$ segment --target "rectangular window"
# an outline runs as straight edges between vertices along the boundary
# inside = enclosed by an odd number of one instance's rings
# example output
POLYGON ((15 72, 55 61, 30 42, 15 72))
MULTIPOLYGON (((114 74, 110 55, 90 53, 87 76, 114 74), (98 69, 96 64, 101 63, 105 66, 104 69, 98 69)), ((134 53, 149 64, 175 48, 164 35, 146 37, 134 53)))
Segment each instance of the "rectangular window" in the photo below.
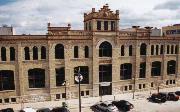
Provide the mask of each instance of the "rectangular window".
POLYGON ((9 98, 7 98, 5 99, 4 100, 5 103, 9 103, 9 98))
POLYGON ((126 64, 121 64, 120 69, 120 80, 125 80, 133 78, 132 77, 132 64, 128 63, 124 63, 126 64))
POLYGON ((174 79, 173 82, 174 85, 176 83, 174 79))
POLYGON ((11 102, 16 102, 16 98, 11 98, 11 102))
POLYGON ((132 90, 132 85, 129 85, 129 90, 132 90))
POLYGON ((143 88, 145 88, 145 84, 143 84, 143 88))
POLYGON ((89 32, 91 29, 91 20, 89 23, 89 32))
POLYGON ((65 80, 65 68, 63 67, 59 68, 57 68, 55 69, 56 73, 56 86, 63 86, 66 84, 63 85, 63 84, 65 80))
POLYGON ((74 58, 78 58, 79 57, 78 54, 78 46, 74 46, 74 58))
POLYGON ((115 21, 111 21, 111 31, 115 31, 115 21))
POLYGON ((2 99, 0 99, 0 103, 2 103, 2 99))
POLYGON ((112 65, 99 65, 99 82, 111 82, 112 80, 112 65))
POLYGON ((56 99, 60 99, 61 98, 60 94, 56 94, 56 99))
POLYGON ((152 81, 151 83, 151 87, 154 87, 154 83, 152 81))
POLYGON ((128 89, 128 86, 125 86, 125 91, 129 90, 128 89))
POLYGON ((108 30, 108 21, 104 21, 104 30, 108 30))
POLYGON ((139 78, 145 78, 146 72, 146 62, 142 62, 144 63, 140 63, 140 67, 139 78))
POLYGON ((66 98, 66 94, 64 93, 62 93, 62 98, 66 98))
POLYGON ((167 66, 167 73, 168 75, 173 74, 177 73, 176 72, 176 61, 172 60, 170 61, 168 61, 167 66))
POLYGON ((97 21, 97 30, 101 30, 101 21, 97 21))
POLYGON ((142 89, 141 84, 139 84, 139 89, 142 89))
POLYGON ((84 96, 84 91, 81 91, 81 96, 84 96))
POLYGON ((153 62, 152 62, 151 75, 154 76, 160 76, 161 74, 161 62, 157 61, 153 62))
POLYGON ((89 91, 86 91, 86 95, 88 96, 89 95, 89 91))

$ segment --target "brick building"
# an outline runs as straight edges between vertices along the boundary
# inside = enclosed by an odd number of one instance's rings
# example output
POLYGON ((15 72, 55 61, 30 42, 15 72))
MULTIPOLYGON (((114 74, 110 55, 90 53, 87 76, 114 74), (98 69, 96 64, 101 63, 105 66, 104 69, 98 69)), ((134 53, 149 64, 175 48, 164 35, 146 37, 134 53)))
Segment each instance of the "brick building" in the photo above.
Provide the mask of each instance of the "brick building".
POLYGON ((93 7, 91 13, 84 13, 84 30, 71 30, 71 26, 70 24, 66 27, 54 27, 48 22, 48 33, 45 35, 0 35, 0 103, 17 102, 28 102, 50 100, 58 100, 65 97, 65 86, 62 85, 66 79, 67 98, 78 98, 78 85, 74 80, 79 68, 83 78, 81 88, 81 96, 84 97, 117 94, 135 91, 142 91, 152 89, 156 89, 158 85, 161 88, 171 87, 179 85, 180 69, 180 54, 179 50, 180 44, 180 38, 161 36, 154 37, 150 35, 151 31, 151 27, 141 28, 137 26, 133 26, 130 30, 119 30, 119 12, 118 10, 114 12, 109 9, 108 5, 104 5, 98 12, 93 7))

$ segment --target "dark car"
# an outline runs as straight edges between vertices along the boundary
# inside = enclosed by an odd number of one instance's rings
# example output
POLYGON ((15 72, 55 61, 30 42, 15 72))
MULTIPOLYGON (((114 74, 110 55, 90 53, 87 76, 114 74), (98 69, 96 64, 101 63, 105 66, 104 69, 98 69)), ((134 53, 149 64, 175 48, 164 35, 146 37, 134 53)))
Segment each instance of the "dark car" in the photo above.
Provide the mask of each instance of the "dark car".
POLYGON ((168 100, 171 101, 178 101, 179 100, 179 96, 174 93, 176 92, 169 92, 168 95, 168 100))
POLYGON ((55 107, 57 108, 53 108, 50 112, 71 112, 65 107, 55 107))
POLYGON ((117 107, 110 102, 102 102, 98 103, 90 107, 92 111, 97 112, 119 112, 117 107))
POLYGON ((166 102, 168 98, 168 94, 166 93, 160 92, 162 93, 155 93, 151 95, 148 99, 150 101, 156 103, 162 103, 166 102))
POLYGON ((8 108, 0 110, 0 112, 13 112, 15 111, 11 108, 8 108))
POLYGON ((112 101, 112 105, 113 103, 119 110, 124 111, 129 111, 129 110, 134 108, 134 105, 129 102, 125 100, 122 100, 118 101, 112 101))
POLYGON ((50 112, 50 109, 48 108, 42 108, 40 109, 39 109, 35 112, 50 112))
POLYGON ((175 94, 179 96, 180 96, 180 91, 176 91, 175 94))

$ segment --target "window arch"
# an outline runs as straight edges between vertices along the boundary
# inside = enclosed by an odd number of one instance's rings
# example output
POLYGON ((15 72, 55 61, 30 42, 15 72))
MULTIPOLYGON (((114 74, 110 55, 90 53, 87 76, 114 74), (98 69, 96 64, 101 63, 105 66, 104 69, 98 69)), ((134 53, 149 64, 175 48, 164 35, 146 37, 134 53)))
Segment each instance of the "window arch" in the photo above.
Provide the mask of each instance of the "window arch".
POLYGON ((7 60, 6 55, 6 49, 7 48, 3 47, 1 49, 1 59, 2 61, 6 61, 7 60))
POLYGON ((45 69, 37 68, 33 68, 35 69, 30 69, 28 70, 28 74, 29 88, 44 88, 45 86, 45 69))
POLYGON ((89 58, 89 47, 87 46, 86 45, 84 51, 85 49, 85 58, 89 58))
POLYGON ((24 50, 25 56, 25 60, 30 60, 30 58, 29 47, 25 47, 24 50))
POLYGON ((160 46, 156 45, 156 55, 159 55, 159 47, 160 46))
POLYGON ((132 56, 132 45, 130 45, 129 48, 129 56, 132 56))
POLYGON ((174 54, 174 45, 171 45, 171 54, 174 54))
POLYGON ((175 60, 171 60, 167 62, 167 74, 175 74, 176 72, 176 61, 175 60))
POLYGON ((14 47, 10 47, 10 61, 14 61, 15 59, 15 51, 14 47))
POLYGON ((146 55, 146 49, 147 45, 144 43, 142 43, 140 47, 140 55, 146 55))
POLYGON ((124 56, 125 54, 124 49, 124 45, 122 45, 121 48, 121 56, 124 56))
POLYGON ((151 45, 151 55, 154 55, 154 45, 151 45))
POLYGON ((159 61, 154 61, 153 63, 152 61, 151 74, 153 76, 160 76, 161 74, 161 62, 159 61))
POLYGON ((167 45, 167 54, 169 54, 170 47, 171 46, 167 45))
POLYGON ((99 47, 99 57, 112 57, 112 46, 109 42, 105 41, 101 43, 99 47))
POLYGON ((64 59, 64 46, 61 44, 57 44, 55 47, 55 59, 64 59))
POLYGON ((38 60, 38 49, 35 45, 33 48, 33 60, 38 60))
POLYGON ((46 49, 43 45, 41 48, 41 59, 46 59, 46 49))
POLYGON ((74 46, 74 58, 78 58, 79 56, 79 51, 78 46, 74 46))

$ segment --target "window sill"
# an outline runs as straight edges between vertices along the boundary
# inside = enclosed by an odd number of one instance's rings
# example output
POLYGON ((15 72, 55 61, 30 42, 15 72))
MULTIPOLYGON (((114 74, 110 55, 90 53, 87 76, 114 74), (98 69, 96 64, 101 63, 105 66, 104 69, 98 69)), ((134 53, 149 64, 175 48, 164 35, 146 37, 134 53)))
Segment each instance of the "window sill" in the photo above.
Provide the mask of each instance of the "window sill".
POLYGON ((15 92, 15 90, 3 90, 1 91, 0 92, 0 93, 4 93, 11 92, 15 92))
POLYGON ((147 78, 137 78, 140 80, 145 80, 147 78))
POLYGON ((176 76, 176 74, 166 74, 169 76, 176 76))
POLYGON ((130 81, 134 79, 123 79, 125 80, 120 79, 120 81, 130 81))
POLYGON ((44 87, 42 88, 28 88, 29 92, 31 90, 45 90, 47 88, 44 87))

